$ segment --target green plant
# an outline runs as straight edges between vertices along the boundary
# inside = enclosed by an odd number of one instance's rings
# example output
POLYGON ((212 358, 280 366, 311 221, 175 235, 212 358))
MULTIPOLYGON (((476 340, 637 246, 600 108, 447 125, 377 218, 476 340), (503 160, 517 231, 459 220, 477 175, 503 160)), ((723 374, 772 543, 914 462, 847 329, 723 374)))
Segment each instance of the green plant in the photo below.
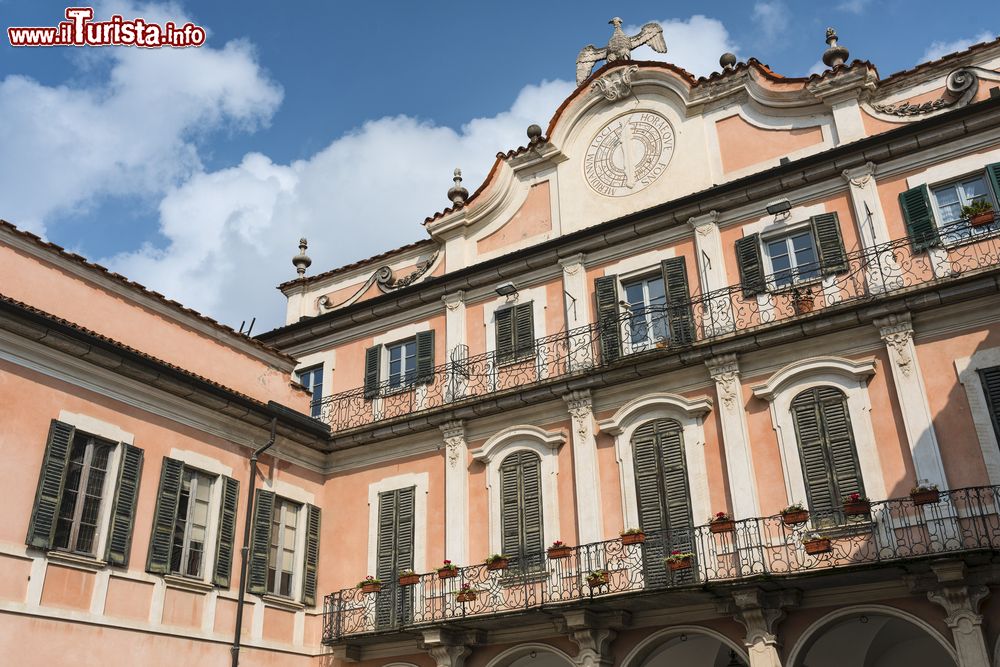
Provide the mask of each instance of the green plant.
POLYGON ((359 582, 356 587, 361 588, 367 585, 381 585, 381 580, 369 574, 367 577, 359 582))
POLYGON ((677 550, 673 550, 671 554, 664 559, 667 563, 684 561, 692 559, 694 556, 694 554, 690 552, 684 552, 677 550))
POLYGON ((496 561, 509 560, 509 556, 505 554, 491 554, 484 561, 486 565, 489 565, 496 561))
POLYGON ((964 217, 970 217, 993 211, 993 207, 992 204, 984 199, 980 199, 967 206, 963 206, 961 212, 964 217))
POLYGON ((910 493, 917 493, 933 491, 938 491, 938 485, 925 481, 920 481, 911 489, 910 493))
POLYGON ((468 583, 464 583, 456 592, 457 595, 470 594, 475 594, 480 591, 468 583))
POLYGON ((723 522, 732 521, 732 517, 727 512, 722 511, 715 513, 709 520, 710 523, 716 523, 723 522))
POLYGON ((807 543, 821 540, 828 539, 825 535, 812 531, 802 536, 801 541, 803 544, 807 543))
POLYGON ((397 576, 399 577, 403 577, 414 576, 417 574, 414 570, 410 569, 400 570, 397 576))
POLYGON ((561 548, 565 546, 567 546, 560 540, 555 540, 549 548, 561 548))
POLYGON ((586 577, 587 584, 593 587, 607 583, 609 575, 608 571, 604 569, 598 569, 590 572, 586 577))
POLYGON ((856 503, 869 502, 869 499, 861 494, 856 492, 854 492, 843 498, 843 503, 856 503))
POLYGON ((438 570, 457 570, 457 566, 453 564, 450 560, 446 559, 443 562, 442 566, 439 567, 438 570))
POLYGON ((793 503, 785 508, 780 512, 782 515, 797 512, 805 511, 805 506, 801 503, 793 503))
POLYGON ((644 534, 644 530, 637 528, 629 528, 622 531, 620 535, 624 536, 625 535, 629 535, 644 534))

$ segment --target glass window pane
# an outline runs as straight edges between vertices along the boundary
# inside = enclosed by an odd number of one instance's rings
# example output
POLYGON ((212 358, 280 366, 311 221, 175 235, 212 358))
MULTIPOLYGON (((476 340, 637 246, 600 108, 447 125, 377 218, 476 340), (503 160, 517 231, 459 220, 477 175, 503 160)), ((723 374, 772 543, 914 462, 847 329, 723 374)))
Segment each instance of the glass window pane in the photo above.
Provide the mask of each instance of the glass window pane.
POLYGON ((643 305, 644 301, 643 287, 641 282, 637 282, 629 283, 623 286, 626 294, 626 301, 633 307, 643 305))
POLYGON ((664 282, 662 276, 658 277, 652 278, 647 281, 647 286, 649 298, 649 305, 655 305, 660 304, 665 302, 665 295, 664 282))

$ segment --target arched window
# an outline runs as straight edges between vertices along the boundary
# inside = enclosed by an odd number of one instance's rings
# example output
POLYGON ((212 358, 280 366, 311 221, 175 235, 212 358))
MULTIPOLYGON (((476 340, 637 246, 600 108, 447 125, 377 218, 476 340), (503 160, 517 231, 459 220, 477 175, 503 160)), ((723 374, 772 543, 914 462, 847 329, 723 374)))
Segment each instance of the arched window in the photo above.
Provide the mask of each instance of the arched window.
POLYGON ((801 392, 791 401, 791 408, 799 450, 809 507, 811 511, 819 513, 830 512, 838 508, 842 498, 853 493, 864 495, 864 490, 846 396, 841 390, 828 386, 819 386, 801 392))
POLYGON ((525 567, 541 565, 544 550, 541 487, 541 459, 535 452, 520 450, 505 457, 500 465, 501 509, 501 548, 503 553, 511 557, 515 563, 525 567))
POLYGON ((681 423, 674 419, 655 419, 637 428, 632 437, 632 443, 640 528, 647 533, 653 533, 655 538, 646 543, 643 553, 647 577, 663 577, 662 559, 669 550, 693 551, 692 518, 681 423), (664 540, 654 534, 662 532, 664 540))

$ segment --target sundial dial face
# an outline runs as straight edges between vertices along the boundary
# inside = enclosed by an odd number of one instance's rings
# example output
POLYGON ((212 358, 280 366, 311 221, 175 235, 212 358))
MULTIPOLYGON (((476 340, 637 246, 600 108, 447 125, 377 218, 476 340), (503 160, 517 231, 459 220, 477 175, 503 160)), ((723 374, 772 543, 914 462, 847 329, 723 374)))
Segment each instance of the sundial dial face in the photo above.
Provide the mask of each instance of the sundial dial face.
POLYGON ((592 189, 605 196, 618 197, 636 193, 646 188, 664 173, 672 156, 674 148, 674 132, 668 120, 660 114, 650 111, 637 111, 621 115, 606 124, 594 137, 588 146, 583 165, 585 179, 592 189))

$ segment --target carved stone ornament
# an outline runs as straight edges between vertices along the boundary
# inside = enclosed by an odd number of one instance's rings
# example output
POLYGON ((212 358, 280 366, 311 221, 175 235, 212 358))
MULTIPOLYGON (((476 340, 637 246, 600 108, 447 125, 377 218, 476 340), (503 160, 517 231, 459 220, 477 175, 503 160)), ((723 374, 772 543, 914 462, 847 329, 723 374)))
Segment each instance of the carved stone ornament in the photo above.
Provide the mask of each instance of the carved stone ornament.
POLYGON ((711 377, 715 380, 720 397, 726 409, 733 410, 737 404, 739 381, 739 367, 734 355, 723 355, 725 356, 706 361, 711 377))
POLYGON ((589 391, 577 391, 567 395, 564 398, 567 404, 568 410, 573 419, 574 428, 578 437, 582 440, 586 438, 590 431, 593 410, 591 397, 589 391))
POLYGON ((435 263, 440 253, 439 247, 425 260, 418 263, 412 272, 404 276, 396 278, 390 266, 379 267, 359 289, 350 297, 344 301, 336 304, 332 303, 327 295, 320 296, 317 301, 322 309, 329 310, 350 305, 359 299, 375 283, 381 292, 388 293, 409 286, 426 274, 435 263))
POLYGON ((913 333, 912 324, 908 321, 881 327, 880 334, 891 354, 894 363, 905 376, 909 377, 913 371, 913 360, 910 349, 913 333))
POLYGON ((903 118, 923 115, 957 106, 963 106, 971 101, 975 96, 978 90, 979 78, 974 68, 961 68, 953 71, 946 78, 946 93, 939 99, 925 102, 912 104, 908 101, 904 101, 892 104, 871 103, 871 108, 880 113, 903 118))
POLYGON ((851 185, 860 189, 864 188, 871 180, 874 176, 876 171, 876 167, 875 163, 869 161, 862 167, 854 169, 846 169, 842 171, 842 177, 851 185))
POLYGON ((631 37, 627 36, 621 29, 622 19, 614 16, 608 23, 614 26, 612 37, 605 48, 599 49, 591 44, 583 48, 579 54, 576 63, 577 73, 576 78, 578 86, 587 79, 595 63, 605 60, 610 63, 620 60, 630 60, 632 50, 647 43, 654 50, 661 53, 667 53, 667 47, 663 37, 662 27, 659 23, 651 22, 642 26, 639 33, 631 37))
POLYGON ((630 111, 615 118, 601 127, 587 146, 582 166, 586 182, 598 194, 611 197, 627 196, 642 191, 656 181, 666 170, 675 149, 675 134, 669 121, 661 114, 651 111, 630 111))
POLYGON ((623 68, 615 70, 596 80, 592 86, 592 90, 601 93, 608 101, 616 101, 630 95, 632 86, 631 77, 638 70, 638 66, 634 65, 630 65, 623 68))
POLYGON ((447 422, 440 427, 443 435, 448 463, 450 467, 454 468, 458 466, 462 453, 467 444, 465 434, 464 424, 461 420, 447 422))

